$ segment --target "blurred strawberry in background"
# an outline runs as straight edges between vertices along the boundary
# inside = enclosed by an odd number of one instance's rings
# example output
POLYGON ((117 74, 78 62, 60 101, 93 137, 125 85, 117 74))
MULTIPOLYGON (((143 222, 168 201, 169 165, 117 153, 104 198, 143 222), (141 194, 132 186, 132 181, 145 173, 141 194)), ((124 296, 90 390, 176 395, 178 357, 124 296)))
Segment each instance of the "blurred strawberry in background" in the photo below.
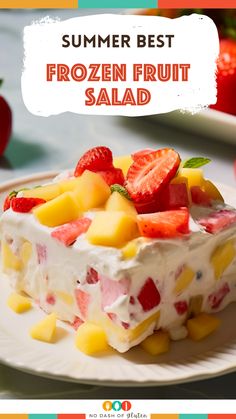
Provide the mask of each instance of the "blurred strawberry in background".
MULTIPOLYGON (((4 152, 6 148, 10 138, 12 130, 12 113, 10 107, 4 97, 0 95, 0 157, 4 152)), ((2 83, 2 80, 0 80, 0 87, 2 83)))

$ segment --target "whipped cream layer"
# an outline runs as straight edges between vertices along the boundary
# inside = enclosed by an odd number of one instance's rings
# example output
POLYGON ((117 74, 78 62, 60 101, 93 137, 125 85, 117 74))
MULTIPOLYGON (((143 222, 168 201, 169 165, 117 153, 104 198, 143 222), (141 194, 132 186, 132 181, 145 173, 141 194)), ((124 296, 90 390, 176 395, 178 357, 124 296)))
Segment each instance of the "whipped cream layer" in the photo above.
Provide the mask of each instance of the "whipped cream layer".
MULTIPOLYGON (((55 312, 60 319, 69 322, 76 327, 84 321, 90 321, 101 325, 106 332, 109 344, 120 352, 124 352, 142 341, 155 330, 161 328, 168 330, 172 339, 177 340, 186 337, 187 332, 184 325, 188 317, 199 312, 213 312, 221 310, 232 301, 236 301, 236 223, 216 234, 208 234, 196 220, 209 216, 212 212, 231 208, 216 202, 212 208, 196 206, 191 207, 190 234, 173 240, 149 239, 141 237, 136 240, 137 254, 132 259, 124 260, 121 249, 91 245, 86 239, 85 235, 81 235, 71 246, 67 247, 50 235, 54 229, 40 224, 31 213, 24 214, 14 212, 10 209, 4 212, 0 221, 2 262, 2 269, 9 279, 13 288, 18 291, 23 291, 32 297, 46 313, 55 312), (9 267, 4 260, 4 254, 9 253, 9 249, 19 263, 9 267), (231 258, 227 256, 227 246, 230 246, 231 258), (226 248, 226 262, 224 258, 224 244, 226 248), (223 267, 219 274, 218 265, 223 267)), ((90 212, 85 215, 92 218, 95 212, 90 212)))

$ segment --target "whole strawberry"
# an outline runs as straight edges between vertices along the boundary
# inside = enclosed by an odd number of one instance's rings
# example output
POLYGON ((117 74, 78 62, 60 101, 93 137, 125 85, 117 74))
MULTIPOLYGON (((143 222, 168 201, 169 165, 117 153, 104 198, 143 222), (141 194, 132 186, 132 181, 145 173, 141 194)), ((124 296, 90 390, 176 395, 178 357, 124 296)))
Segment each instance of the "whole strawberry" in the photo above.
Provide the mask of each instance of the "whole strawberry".
MULTIPOLYGON (((6 148, 10 138, 12 130, 12 113, 10 108, 7 102, 2 95, 1 97, 0 95, 0 156, 3 154, 6 148)), ((1 86, 2 82, 0 79, 0 84, 1 86)))
POLYGON ((211 106, 211 108, 227 113, 234 115, 236 115, 236 40, 232 39, 221 39, 220 44, 220 53, 218 61, 217 86, 218 93, 217 96, 217 103, 211 106))

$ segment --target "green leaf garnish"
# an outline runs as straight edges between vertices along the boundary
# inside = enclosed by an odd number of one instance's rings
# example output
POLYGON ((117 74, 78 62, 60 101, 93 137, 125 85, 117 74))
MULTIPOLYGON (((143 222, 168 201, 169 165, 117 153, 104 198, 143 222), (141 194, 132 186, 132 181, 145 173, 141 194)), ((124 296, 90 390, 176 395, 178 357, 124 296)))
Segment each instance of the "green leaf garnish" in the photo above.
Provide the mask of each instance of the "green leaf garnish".
POLYGON ((122 195, 127 199, 131 200, 131 198, 127 190, 122 186, 118 184, 114 184, 110 186, 111 192, 111 193, 116 192, 120 193, 122 195))
POLYGON ((9 193, 9 197, 11 198, 16 196, 18 192, 18 191, 13 190, 13 191, 9 193))
POLYGON ((202 157, 194 157, 189 159, 185 161, 184 160, 182 167, 185 168, 198 168, 203 166, 211 162, 212 161, 208 158, 202 157))

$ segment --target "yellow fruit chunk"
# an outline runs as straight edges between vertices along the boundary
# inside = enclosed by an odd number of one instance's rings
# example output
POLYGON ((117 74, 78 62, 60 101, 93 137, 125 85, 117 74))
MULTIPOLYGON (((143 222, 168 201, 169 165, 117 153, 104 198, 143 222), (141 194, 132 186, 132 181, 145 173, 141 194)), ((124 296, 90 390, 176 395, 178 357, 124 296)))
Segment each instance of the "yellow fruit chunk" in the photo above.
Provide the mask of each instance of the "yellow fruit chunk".
POLYGON ((86 170, 79 179, 80 179, 79 185, 74 192, 75 198, 80 208, 84 211, 86 211, 92 208, 96 208, 103 205, 109 197, 111 193, 110 188, 101 176, 97 174, 90 171, 86 170))
POLYGON ((21 250, 20 251, 20 255, 22 262, 25 268, 27 266, 28 262, 32 255, 32 245, 29 241, 25 241, 22 246, 21 250))
POLYGON ((181 168, 179 171, 179 176, 187 178, 188 182, 189 189, 194 186, 202 186, 204 180, 203 176, 203 172, 202 169, 196 168, 181 168))
POLYGON ((7 269, 11 269, 16 271, 20 271, 22 268, 22 263, 20 259, 13 253, 10 247, 6 242, 2 241, 2 264, 4 273, 7 269))
POLYGON ((60 195, 61 192, 60 191, 59 185, 55 183, 56 184, 51 184, 40 187, 37 187, 33 189, 22 191, 24 197, 30 197, 43 199, 47 201, 49 201, 55 198, 60 195))
POLYGON ((137 224, 133 217, 123 212, 114 212, 102 211, 97 213, 90 226, 87 233, 87 238, 90 243, 96 245, 108 246, 119 247, 123 245, 127 242, 137 237, 138 233, 137 224))
POLYGON ((211 199, 216 200, 223 202, 224 202, 224 199, 221 194, 217 187, 210 181, 204 179, 202 189, 209 195, 211 199))
POLYGON ((63 291, 55 291, 55 293, 59 299, 61 299, 64 303, 68 305, 72 305, 74 300, 73 301, 73 297, 69 294, 63 291))
POLYGON ((67 192, 70 191, 74 191, 78 186, 79 188, 80 182, 80 177, 75 177, 77 178, 67 179, 69 180, 60 181, 58 185, 60 189, 61 193, 67 192))
POLYGON ((30 331, 30 336, 34 339, 49 343, 53 343, 55 339, 56 329, 56 315, 57 314, 53 313, 44 318, 44 319, 32 327, 30 331))
POLYGON ((54 199, 34 209, 33 212, 35 216, 41 224, 45 225, 49 227, 53 227, 61 225, 69 222, 74 220, 78 218, 80 214, 78 204, 77 204, 72 192, 66 192, 54 199))
POLYGON ((78 329, 76 336, 75 342, 76 348, 87 355, 92 355, 98 352, 104 351, 108 349, 108 345, 106 335, 104 331, 100 326, 90 323, 83 323, 78 329))
POLYGON ((14 293, 12 293, 8 298, 7 303, 8 307, 12 309, 14 312, 18 313, 22 313, 29 310, 32 306, 30 301, 28 298, 18 294, 14 293))
POLYGON ((123 211, 130 215, 137 216, 137 212, 133 203, 118 192, 116 191, 114 192, 113 192, 109 198, 106 203, 105 208, 108 211, 123 211))
POLYGON ((174 290, 176 294, 178 294, 180 293, 188 287, 192 281, 195 275, 195 274, 189 267, 185 267, 182 272, 179 276, 176 283, 174 290))
POLYGON ((194 317, 201 313, 202 307, 203 299, 202 295, 198 295, 191 298, 190 299, 188 310, 188 317, 194 317))
POLYGON ((141 334, 143 334, 152 324, 157 322, 160 316, 160 311, 158 311, 146 319, 133 329, 127 331, 128 333, 129 341, 133 341, 139 338, 141 334))
POLYGON ((132 165, 133 161, 130 155, 126 155, 124 156, 119 156, 114 158, 113 160, 113 164, 115 168, 120 168, 123 172, 123 173, 125 177, 127 173, 130 166, 132 165))
POLYGON ((188 333, 190 338, 196 341, 202 340, 203 339, 213 332, 218 328, 220 324, 220 320, 217 318, 213 316, 203 313, 201 314, 200 314, 194 318, 190 319, 187 321, 187 325, 188 333))
POLYGON ((234 240, 230 240, 216 248, 214 252, 211 257, 211 263, 213 266, 214 271, 216 280, 217 279, 219 279, 227 268, 231 263, 236 255, 236 251, 234 245, 234 240))
POLYGON ((134 241, 130 241, 121 249, 123 259, 131 259, 136 256, 138 249, 137 245, 134 241))
POLYGON ((157 355, 162 354, 168 352, 170 345, 170 339, 168 333, 160 330, 156 332, 152 335, 148 337, 141 343, 141 347, 148 353, 152 355, 157 355))

